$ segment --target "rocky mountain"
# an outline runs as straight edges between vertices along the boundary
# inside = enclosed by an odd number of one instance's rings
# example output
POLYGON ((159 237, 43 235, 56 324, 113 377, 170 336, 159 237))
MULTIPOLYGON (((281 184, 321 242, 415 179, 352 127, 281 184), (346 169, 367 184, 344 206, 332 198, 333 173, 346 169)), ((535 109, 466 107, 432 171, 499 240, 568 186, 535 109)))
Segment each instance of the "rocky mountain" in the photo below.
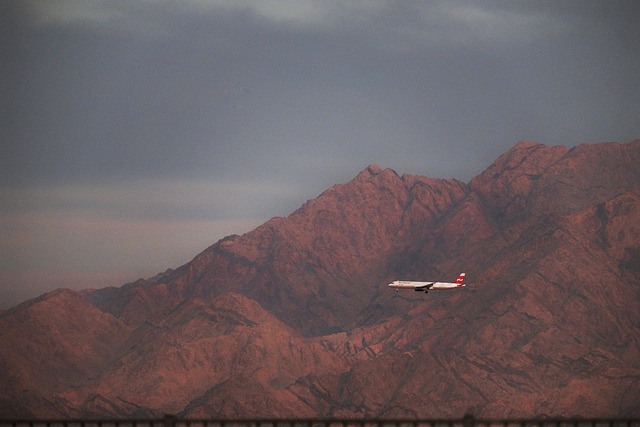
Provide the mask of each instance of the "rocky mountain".
POLYGON ((220 240, 180 268, 123 286, 81 292, 58 290, 0 313, 0 417, 149 417, 170 413, 186 417, 460 417, 468 412, 482 417, 581 416, 640 416, 640 163, 640 140, 627 143, 587 144, 572 148, 520 142, 469 183, 407 175, 371 165, 346 184, 335 185, 285 218, 274 218, 249 233, 220 240), (385 284, 395 279, 453 279, 465 270, 469 286, 454 292, 392 292, 385 284))

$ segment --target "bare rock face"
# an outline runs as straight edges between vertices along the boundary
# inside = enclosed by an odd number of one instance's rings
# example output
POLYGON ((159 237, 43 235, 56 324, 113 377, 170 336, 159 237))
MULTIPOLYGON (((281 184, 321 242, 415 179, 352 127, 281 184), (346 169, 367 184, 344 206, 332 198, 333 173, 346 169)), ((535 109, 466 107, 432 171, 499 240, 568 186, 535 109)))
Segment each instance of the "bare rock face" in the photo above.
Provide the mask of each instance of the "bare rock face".
POLYGON ((398 174, 374 165, 365 169, 351 182, 332 187, 285 218, 275 218, 243 236, 231 236, 214 244, 182 267, 120 287, 78 292, 59 290, 0 313, 0 417, 150 417, 170 413, 185 417, 460 417, 468 412, 482 417, 581 416, 639 416, 640 387, 640 140, 624 144, 604 143, 568 148, 521 142, 469 183, 398 174), (451 280, 466 270, 468 286, 462 290, 424 293, 391 291, 385 284, 394 279, 451 280))
POLYGON ((71 383, 76 387, 88 387, 101 369, 120 356, 116 349, 125 343, 132 330, 127 324, 96 308, 79 294, 69 290, 58 290, 22 304, 4 313, 0 319, 0 371, 3 385, 0 389, 0 415, 55 417, 73 415, 78 413, 76 408, 57 395, 58 391, 67 389, 71 383))
POLYGON ((635 141, 627 144, 610 143, 586 144, 569 149, 563 146, 551 147, 529 142, 521 142, 508 152, 504 154, 482 173, 470 181, 469 186, 483 197, 484 202, 493 214, 507 225, 518 219, 527 219, 534 215, 563 214, 577 211, 593 204, 595 200, 603 201, 616 194, 637 188, 640 179, 638 168, 640 161, 640 145, 635 141))

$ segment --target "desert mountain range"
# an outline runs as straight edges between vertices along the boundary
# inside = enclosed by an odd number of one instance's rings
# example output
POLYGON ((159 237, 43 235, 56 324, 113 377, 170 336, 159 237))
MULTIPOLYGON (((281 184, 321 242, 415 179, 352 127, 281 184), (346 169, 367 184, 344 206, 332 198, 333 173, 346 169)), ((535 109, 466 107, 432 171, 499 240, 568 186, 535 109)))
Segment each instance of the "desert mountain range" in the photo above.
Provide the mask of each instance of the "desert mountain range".
POLYGON ((0 418, 158 417, 168 413, 184 417, 366 417, 389 418, 458 417, 468 414, 484 417, 581 416, 587 417, 640 416, 640 140, 624 143, 585 144, 572 148, 521 141, 470 182, 401 174, 372 164, 347 183, 333 186, 285 218, 274 218, 248 233, 222 239, 179 268, 115 288, 76 291, 60 289, 21 304, 0 315, 0 418), (422 293, 390 290, 386 285, 395 279, 451 281, 466 271, 468 287, 452 291, 422 293))

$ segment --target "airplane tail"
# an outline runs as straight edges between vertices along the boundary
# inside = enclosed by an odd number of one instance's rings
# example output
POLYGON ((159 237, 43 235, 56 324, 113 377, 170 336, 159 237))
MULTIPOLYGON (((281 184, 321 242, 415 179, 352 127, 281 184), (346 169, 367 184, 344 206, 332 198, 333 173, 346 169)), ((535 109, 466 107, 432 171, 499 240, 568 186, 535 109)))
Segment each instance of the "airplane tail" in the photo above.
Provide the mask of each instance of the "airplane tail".
POLYGON ((460 284, 458 285, 464 286, 465 274, 466 273, 461 273, 456 280, 455 283, 460 284))

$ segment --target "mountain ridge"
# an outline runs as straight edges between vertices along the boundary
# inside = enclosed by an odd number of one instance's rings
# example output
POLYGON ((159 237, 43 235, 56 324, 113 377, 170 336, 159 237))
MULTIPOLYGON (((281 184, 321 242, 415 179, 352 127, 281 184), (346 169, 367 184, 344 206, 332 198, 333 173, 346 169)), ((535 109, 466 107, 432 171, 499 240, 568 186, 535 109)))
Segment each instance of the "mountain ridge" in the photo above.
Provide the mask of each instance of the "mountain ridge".
POLYGON ((145 417, 173 413, 186 417, 459 417, 467 413, 488 417, 579 416, 637 416, 640 397, 640 302, 640 139, 627 143, 587 144, 571 148, 520 142, 467 184, 456 180, 404 175, 371 164, 348 183, 333 186, 285 217, 273 218, 250 232, 218 241, 181 267, 117 288, 79 292, 58 290, 0 313, 0 340, 11 344, 0 349, 0 369, 5 387, 0 393, 0 417, 145 417), (464 269, 470 285, 460 291, 420 293, 391 291, 384 285, 395 278, 453 278, 464 269))

